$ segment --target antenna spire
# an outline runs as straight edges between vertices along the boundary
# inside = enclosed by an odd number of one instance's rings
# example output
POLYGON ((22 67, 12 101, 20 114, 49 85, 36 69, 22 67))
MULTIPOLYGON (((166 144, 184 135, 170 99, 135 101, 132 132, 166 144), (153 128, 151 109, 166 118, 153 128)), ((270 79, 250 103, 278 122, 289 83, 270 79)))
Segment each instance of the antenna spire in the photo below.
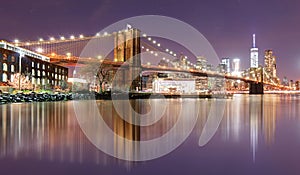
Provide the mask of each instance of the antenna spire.
POLYGON ((253 34, 253 48, 256 48, 255 38, 255 34, 253 34))

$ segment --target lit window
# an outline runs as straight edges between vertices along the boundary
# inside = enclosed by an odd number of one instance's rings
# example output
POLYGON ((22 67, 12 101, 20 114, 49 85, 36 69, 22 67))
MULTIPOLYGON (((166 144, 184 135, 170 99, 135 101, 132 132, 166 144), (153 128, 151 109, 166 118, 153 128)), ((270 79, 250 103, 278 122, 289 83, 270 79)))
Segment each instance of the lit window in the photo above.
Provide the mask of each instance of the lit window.
POLYGON ((11 72, 14 72, 14 67, 15 69, 14 65, 11 65, 11 72))
POLYGON ((34 67, 34 62, 32 62, 32 67, 34 67))
POLYGON ((12 62, 15 62, 15 56, 12 56, 11 59, 12 62))
POLYGON ((3 60, 7 60, 7 55, 5 54, 3 54, 3 60))
MULTIPOLYGON (((40 76, 40 71, 38 69, 37 76, 40 76)), ((38 82, 38 84, 39 84, 39 83, 38 82)))
POLYGON ((35 84, 35 79, 36 78, 32 77, 32 84, 35 84))
POLYGON ((32 69, 32 75, 35 75, 35 71, 36 70, 32 69))
POLYGON ((14 80, 14 75, 12 73, 10 80, 12 83, 14 80))
POLYGON ((5 73, 3 73, 2 77, 2 81, 5 82, 7 82, 7 74, 5 73))
POLYGON ((37 63, 37 68, 39 68, 39 63, 37 63))
POLYGON ((5 63, 3 63, 3 71, 7 71, 8 67, 7 69, 7 64, 5 63))

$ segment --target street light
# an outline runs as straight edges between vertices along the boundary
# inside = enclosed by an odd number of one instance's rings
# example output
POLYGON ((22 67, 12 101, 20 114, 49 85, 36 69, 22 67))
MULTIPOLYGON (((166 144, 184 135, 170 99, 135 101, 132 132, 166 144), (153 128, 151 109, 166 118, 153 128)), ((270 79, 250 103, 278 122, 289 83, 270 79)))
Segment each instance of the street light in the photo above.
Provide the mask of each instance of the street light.
POLYGON ((24 56, 24 53, 20 52, 19 53, 19 90, 21 90, 21 72, 22 66, 21 61, 24 56))

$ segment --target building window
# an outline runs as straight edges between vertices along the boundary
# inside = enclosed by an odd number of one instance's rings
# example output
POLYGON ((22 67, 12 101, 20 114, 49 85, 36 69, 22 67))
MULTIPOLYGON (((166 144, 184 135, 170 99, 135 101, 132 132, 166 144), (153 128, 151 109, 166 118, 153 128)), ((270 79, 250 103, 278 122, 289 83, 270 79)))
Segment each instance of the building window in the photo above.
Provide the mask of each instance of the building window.
POLYGON ((32 67, 34 67, 34 62, 32 62, 32 67))
MULTIPOLYGON (((38 70, 37 72, 37 76, 40 76, 40 71, 38 70)), ((38 84, 39 84, 39 83, 38 82, 38 84)))
POLYGON ((45 69, 45 65, 43 63, 42 68, 43 69, 45 69))
POLYGON ((11 62, 15 62, 15 56, 12 56, 11 58, 11 62))
POLYGON ((35 84, 35 79, 36 78, 32 77, 32 84, 35 84))
POLYGON ((14 72, 15 67, 13 66, 15 65, 11 65, 11 72, 14 72))
POLYGON ((14 80, 14 75, 12 73, 10 80, 12 83, 14 80))
POLYGON ((36 70, 32 69, 32 75, 35 75, 35 71, 36 70))
POLYGON ((37 68, 39 68, 39 63, 37 63, 37 68))
POLYGON ((37 84, 40 84, 40 80, 41 79, 37 78, 37 84))
POLYGON ((7 60, 7 55, 5 54, 3 54, 3 60, 7 60))
POLYGON ((7 71, 8 67, 7 69, 7 64, 5 63, 3 63, 3 71, 7 71))
POLYGON ((44 70, 42 73, 43 77, 44 76, 46 75, 44 70))
POLYGON ((2 81, 5 82, 7 82, 7 74, 5 73, 3 73, 2 77, 2 81))

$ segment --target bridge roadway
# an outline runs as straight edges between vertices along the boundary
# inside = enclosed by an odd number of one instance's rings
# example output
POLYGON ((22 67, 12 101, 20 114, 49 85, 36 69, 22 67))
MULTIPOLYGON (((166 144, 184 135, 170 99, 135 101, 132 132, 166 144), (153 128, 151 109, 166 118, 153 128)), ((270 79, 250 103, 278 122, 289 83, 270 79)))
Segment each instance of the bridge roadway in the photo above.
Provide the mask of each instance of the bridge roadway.
MULTIPOLYGON (((242 77, 234 76, 222 73, 218 73, 213 71, 206 71, 191 69, 183 69, 179 68, 162 66, 150 65, 142 64, 141 66, 142 72, 157 72, 166 73, 170 72, 177 73, 187 73, 195 76, 204 77, 212 77, 223 78, 231 80, 238 80, 243 81, 247 83, 260 83, 259 81, 252 79, 242 77)), ((88 64, 99 63, 99 59, 91 58, 80 58, 76 57, 66 58, 65 56, 61 56, 63 57, 51 58, 51 62, 62 65, 63 66, 69 64, 67 63, 71 63, 88 64)), ((116 69, 120 67, 128 68, 129 64, 130 63, 124 62, 117 62, 113 61, 110 59, 104 59, 100 60, 101 64, 107 64, 111 65, 116 69)), ((278 85, 270 82, 265 82, 264 80, 263 84, 266 85, 276 88, 284 90, 288 90, 290 88, 282 85, 278 85)))

